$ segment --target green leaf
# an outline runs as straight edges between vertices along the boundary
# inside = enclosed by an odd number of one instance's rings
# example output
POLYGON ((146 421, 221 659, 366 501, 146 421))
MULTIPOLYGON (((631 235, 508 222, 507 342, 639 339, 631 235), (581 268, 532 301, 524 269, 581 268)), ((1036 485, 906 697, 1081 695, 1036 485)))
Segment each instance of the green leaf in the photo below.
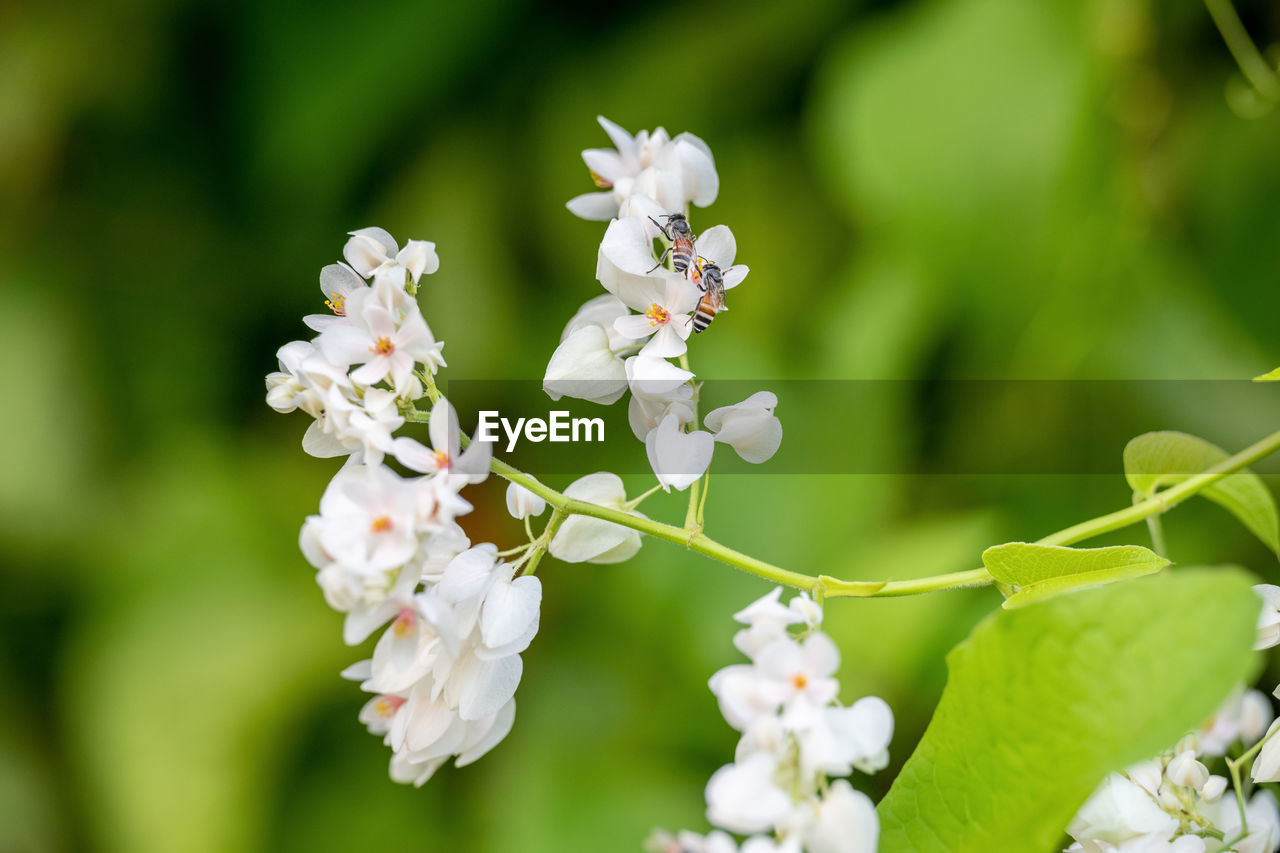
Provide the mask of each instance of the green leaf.
POLYGON ((929 727, 878 809, 882 826, 880 853, 1035 853, 1054 850, 1069 820, 1105 774, 1159 753, 1211 714, 1232 688, 1250 675, 1255 622, 1260 605, 1246 573, 1236 569, 1194 569, 1064 596, 1024 609, 994 612, 948 655, 949 681, 929 727))
POLYGON ((1271 371, 1253 378, 1253 382, 1271 382, 1280 381, 1280 367, 1279 367, 1271 371))
POLYGON ((1063 593, 1154 573, 1168 565, 1170 561, 1141 546, 1119 546, 1085 549, 1029 543, 1009 543, 988 548, 983 554, 984 565, 995 579, 1015 589, 1003 604, 1006 609, 1012 609, 1063 593))
MULTIPOLYGON (((1143 434, 1133 439, 1126 445, 1123 456, 1126 478, 1135 492, 1147 496, 1153 496, 1158 489, 1177 484, 1222 462, 1229 455, 1220 448, 1196 436, 1174 431, 1161 431, 1143 434)), ((1273 496, 1258 475, 1246 470, 1234 473, 1202 489, 1200 494, 1224 507, 1275 553, 1280 554, 1280 519, 1273 496)))

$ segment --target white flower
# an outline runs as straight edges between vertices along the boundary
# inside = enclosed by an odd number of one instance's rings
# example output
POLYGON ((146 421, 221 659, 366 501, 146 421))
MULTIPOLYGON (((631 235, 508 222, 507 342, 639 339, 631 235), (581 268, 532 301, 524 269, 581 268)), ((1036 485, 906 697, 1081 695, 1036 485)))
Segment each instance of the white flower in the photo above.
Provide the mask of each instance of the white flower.
MULTIPOLYGON (((755 667, 747 664, 737 664, 724 667, 712 675, 709 681, 709 688, 716 697, 722 714, 731 727, 745 733, 761 720, 775 718, 781 699, 774 684, 755 667)), ((752 743, 762 732, 756 731, 752 743)), ((773 729, 768 729, 765 734, 773 734, 773 729)))
POLYGON ((1254 760, 1251 772, 1252 779, 1256 783, 1280 781, 1280 737, 1272 737, 1273 733, 1280 727, 1280 720, 1276 720, 1269 728, 1267 734, 1268 739, 1254 760))
POLYGON ((325 413, 309 429, 304 438, 304 449, 312 455, 323 458, 351 454, 355 461, 373 465, 380 464, 392 445, 392 433, 405 423, 399 412, 397 394, 386 389, 374 388, 365 391, 363 398, 352 402, 338 386, 332 386, 325 395, 325 413))
POLYGON ((441 473, 452 485, 483 482, 488 476, 492 452, 492 443, 473 440, 465 452, 461 450, 461 433, 456 412, 447 399, 441 396, 432 408, 428 421, 428 432, 432 448, 427 448, 414 439, 402 436, 394 440, 392 450, 398 461, 410 469, 424 473, 441 473))
MULTIPOLYGON (((1245 808, 1249 834, 1229 848, 1236 853, 1274 853, 1280 846, 1280 811, 1271 792, 1266 790, 1255 793, 1245 808)), ((1214 824, 1229 838, 1236 837, 1241 826, 1239 811, 1235 797, 1221 799, 1214 806, 1214 824)))
POLYGON ((790 638, 779 639, 761 650, 755 663, 764 678, 771 680, 782 703, 801 717, 833 701, 838 694, 838 681, 833 677, 839 666, 839 651, 832 640, 823 632, 814 632, 800 642, 790 638))
POLYGON ((803 617, 793 607, 779 603, 783 588, 777 587, 733 616, 736 621, 749 627, 736 633, 733 640, 735 647, 745 655, 754 660, 761 650, 775 641, 787 637, 787 626, 801 622, 803 617))
POLYGON ((566 396, 607 405, 619 399, 627 390, 627 377, 624 363, 611 346, 609 330, 600 325, 589 324, 576 327, 564 338, 551 357, 544 376, 543 385, 545 391, 554 401, 566 396))
POLYGON ((823 707, 808 729, 799 737, 802 760, 806 766, 831 775, 847 775, 855 768, 869 774, 879 771, 888 765, 889 759, 888 747, 893 735, 894 719, 888 704, 878 697, 864 697, 848 707, 823 707))
POLYGON ((1171 760, 1166 769, 1166 775, 1171 782, 1176 785, 1199 789, 1207 783, 1210 775, 1207 768, 1196 759, 1194 750, 1186 750, 1181 752, 1171 760))
MULTIPOLYGON (((563 523, 550 543, 549 554, 565 562, 617 563, 630 559, 641 547, 640 533, 611 522, 580 515, 570 515, 563 523)), ((580 478, 564 490, 564 496, 621 510, 626 502, 624 485, 617 475, 606 472, 598 472, 580 478)), ((633 515, 644 517, 640 513, 632 511, 633 515)))
POLYGON ((351 232, 343 251, 344 257, 353 269, 362 276, 392 283, 403 289, 408 275, 416 286, 422 274, 432 274, 439 268, 439 261, 433 242, 412 240, 408 241, 403 249, 399 248, 390 234, 381 228, 371 227, 351 232))
POLYGON ((777 785, 775 778, 778 768, 777 758, 768 753, 760 752, 747 757, 744 761, 723 766, 713 774, 706 787, 707 815, 709 822, 723 829, 744 834, 770 830, 788 814, 792 806, 791 796, 777 785))
POLYGON ((701 430, 686 432, 681 429, 677 415, 671 412, 645 438, 646 450, 649 462, 660 484, 667 492, 673 487, 682 492, 702 476, 709 466, 714 452, 714 440, 709 432, 701 430))
POLYGON ((303 316, 303 323, 317 332, 322 332, 331 325, 344 323, 348 304, 354 294, 367 288, 366 282, 348 265, 339 263, 325 266, 320 273, 320 287, 330 314, 316 314, 303 316))
POLYGON ((670 358, 682 355, 687 351, 686 341, 692 332, 692 310, 698 303, 700 297, 696 289, 683 276, 669 275, 653 281, 645 295, 649 305, 637 307, 644 312, 620 317, 614 321, 614 330, 623 337, 637 340, 649 338, 640 355, 655 358, 670 358))
POLYGON ((1263 602, 1262 608, 1257 621, 1257 638, 1253 649, 1259 650, 1273 647, 1280 643, 1280 587, 1270 584, 1260 584, 1253 587, 1263 602))
POLYGON ((782 438, 781 422, 772 414, 778 400, 774 394, 766 391, 756 393, 740 403, 730 406, 715 409, 707 414, 703 422, 706 428, 711 431, 716 441, 730 445, 745 461, 756 464, 765 462, 776 453, 782 438))
POLYGON ((371 385, 388 378, 399 393, 405 393, 415 364, 422 364, 432 373, 445 364, 442 355, 442 343, 436 341, 420 312, 413 306, 402 319, 397 319, 394 311, 377 298, 350 299, 353 313, 347 315, 348 323, 328 326, 317 340, 317 346, 329 361, 339 366, 362 365, 350 374, 353 381, 362 385, 371 385))
POLYGON ((1159 807, 1149 792, 1120 774, 1113 773, 1107 776, 1085 803, 1066 830, 1077 842, 1096 841, 1118 843, 1147 834, 1157 833, 1169 838, 1178 827, 1178 821, 1159 807))
POLYGON ((512 481, 506 491, 506 505, 511 516, 518 520, 540 516, 545 510, 547 505, 545 500, 526 488, 512 481))
POLYGON ((1226 777, 1215 775, 1211 775, 1201 788, 1200 793, 1205 800, 1211 803, 1217 802, 1225 792, 1229 783, 1226 777))
POLYGON ((716 265, 722 270, 725 290, 730 290, 742 283, 750 269, 745 265, 735 265, 736 250, 736 240, 728 227, 723 225, 716 225, 697 235, 696 246, 697 254, 702 260, 716 265))
POLYGON ((662 210, 683 210, 690 202, 702 208, 715 201, 719 184, 711 151, 701 139, 684 132, 672 140, 661 126, 651 133, 643 130, 632 136, 619 126, 601 116, 598 120, 614 144, 615 149, 588 149, 583 152, 583 158, 601 192, 584 194, 569 201, 566 206, 576 215, 591 220, 607 220, 618 216, 620 207, 637 196, 653 200, 662 210))
POLYGON ((643 848, 648 853, 738 853, 738 847, 730 836, 720 831, 713 831, 704 837, 688 831, 680 831, 676 836, 664 830, 655 830, 646 841, 643 848))
POLYGON ((418 482, 405 480, 388 468, 381 466, 344 467, 334 477, 321 498, 318 535, 319 543, 334 561, 357 573, 368 574, 387 571, 402 566, 411 559, 417 547, 415 527, 418 482))
POLYGON ((629 217, 610 222, 598 251, 596 277, 605 289, 633 310, 645 312, 652 303, 655 287, 664 287, 667 281, 682 281, 697 305, 698 289, 681 275, 662 268, 654 269, 652 224, 646 219, 629 217))
POLYGON ((1259 691, 1251 689, 1245 692, 1240 701, 1239 737, 1246 746, 1254 744, 1264 735, 1274 718, 1272 706, 1266 695, 1259 691))
POLYGON ((804 844, 808 853, 875 853, 878 847, 879 831, 879 822, 874 806, 866 795, 856 790, 844 779, 832 783, 818 808, 815 822, 805 835, 804 844))
POLYGON ((594 325, 604 328, 609 336, 609 346, 612 351, 617 352, 634 346, 636 341, 621 335, 614 328, 614 321, 621 317, 628 316, 630 312, 627 306, 612 294, 606 293, 589 300, 581 306, 565 326, 561 336, 562 343, 571 333, 582 327, 594 325))
POLYGON ((314 345, 306 341, 293 341, 281 347, 277 352, 280 371, 266 375, 267 403, 278 412, 286 413, 302 408, 314 417, 322 410, 323 404, 302 373, 303 362, 315 353, 314 345))

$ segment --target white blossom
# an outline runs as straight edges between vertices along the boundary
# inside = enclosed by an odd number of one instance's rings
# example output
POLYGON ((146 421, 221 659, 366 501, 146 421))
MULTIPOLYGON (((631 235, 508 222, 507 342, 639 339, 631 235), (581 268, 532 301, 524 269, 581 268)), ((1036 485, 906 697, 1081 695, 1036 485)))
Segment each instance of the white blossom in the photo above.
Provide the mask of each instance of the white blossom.
POLYGON ((681 492, 701 477, 709 466, 714 452, 714 440, 709 432, 701 430, 685 431, 681 429, 676 413, 669 413, 658 426, 647 435, 645 441, 647 456, 653 470, 663 488, 669 492, 672 487, 681 492))
POLYGON ((342 253, 347 262, 361 276, 391 283, 403 290, 407 275, 416 286, 422 274, 432 274, 439 268, 439 262, 434 243, 427 241, 409 240, 401 250, 390 234, 381 228, 371 227, 352 231, 342 253))
POLYGON ((583 151, 583 158, 595 182, 604 191, 577 196, 566 204, 574 214, 586 219, 607 220, 618 216, 621 206, 638 197, 651 200, 663 211, 683 210, 690 202, 702 208, 715 201, 719 182, 710 150, 702 140, 690 134, 682 133, 672 139, 661 126, 652 132, 641 130, 634 136, 602 116, 597 119, 614 144, 614 149, 590 149, 583 151))
MULTIPOLYGON (((611 522, 580 515, 570 515, 563 523, 550 543, 549 554, 565 562, 617 563, 631 558, 641 547, 640 533, 611 522)), ((580 478, 563 491, 567 497, 621 510, 625 509, 626 498, 624 485, 617 475, 606 472, 598 472, 580 478)), ((639 512, 631 511, 633 515, 643 517, 639 512)))
POLYGON ((1280 644, 1280 587, 1270 584, 1258 584, 1253 587, 1263 602, 1257 622, 1257 638, 1254 646, 1255 650, 1267 649, 1280 644))
POLYGON ((510 482, 506 491, 506 503, 508 511, 513 518, 520 520, 541 515, 545 510, 547 505, 545 500, 518 483, 510 482))
POLYGON ((772 412, 777 404, 777 398, 773 393, 765 391, 754 394, 738 404, 715 409, 707 414, 703 420, 704 426, 713 434, 715 441, 730 445, 746 462, 757 464, 765 462, 776 453, 782 438, 782 425, 772 412))

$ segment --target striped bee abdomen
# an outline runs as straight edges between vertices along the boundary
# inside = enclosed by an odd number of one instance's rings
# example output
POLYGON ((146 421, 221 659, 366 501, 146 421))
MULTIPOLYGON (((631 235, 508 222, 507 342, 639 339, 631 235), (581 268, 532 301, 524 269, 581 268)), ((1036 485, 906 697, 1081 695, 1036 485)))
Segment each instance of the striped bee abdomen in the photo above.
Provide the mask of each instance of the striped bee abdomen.
POLYGON ((693 317, 692 326, 694 333, 700 333, 710 326, 716 315, 717 309, 713 302, 711 293, 709 292, 703 296, 696 309, 693 317))

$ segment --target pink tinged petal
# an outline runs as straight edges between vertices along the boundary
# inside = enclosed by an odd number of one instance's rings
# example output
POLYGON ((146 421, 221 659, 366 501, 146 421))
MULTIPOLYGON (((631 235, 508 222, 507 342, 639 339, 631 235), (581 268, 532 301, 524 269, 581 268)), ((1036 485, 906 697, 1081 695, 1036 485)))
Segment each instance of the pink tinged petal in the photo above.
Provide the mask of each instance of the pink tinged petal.
MULTIPOLYGON (((533 576, 523 576, 511 581, 500 581, 494 584, 486 595, 482 609, 480 623, 483 640, 490 648, 498 648, 509 644, 527 635, 531 637, 530 630, 536 631, 539 619, 542 593, 540 580, 533 576)), ((524 649, 513 649, 514 654, 524 649)))
POLYGON ((623 176, 625 170, 620 156, 617 151, 608 149, 589 149, 582 152, 583 159, 590 171, 610 185, 623 176))
POLYGON ((618 212, 618 203, 612 191, 587 193, 577 196, 566 203, 566 207, 575 215, 586 220, 599 221, 608 221, 616 216, 618 212))
POLYGON ((374 342, 367 332, 349 324, 331 326, 325 330, 316 341, 317 348, 326 361, 334 365, 342 367, 366 362, 374 356, 370 349, 374 342))
POLYGON ((435 273, 439 267, 439 261, 434 242, 415 240, 409 240, 401 251, 397 253, 395 259, 398 264, 408 270, 416 285, 422 275, 435 273))
POLYGON ((745 265, 737 265, 723 271, 724 286, 726 290, 731 289, 739 285, 746 277, 749 272, 749 268, 745 265))
POLYGON ((504 658, 486 661, 477 659, 472 662, 465 673, 459 700, 458 712, 463 720, 476 720, 495 713, 512 699, 520 680, 522 672, 522 660, 517 654, 504 658))
POLYGON ((391 453, 403 466, 420 473, 432 474, 438 470, 436 453, 412 438, 402 436, 393 439, 391 453))
POLYGON ((513 698, 497 712, 492 722, 482 736, 460 753, 455 763, 456 767, 462 767, 474 762, 484 755, 504 739, 513 727, 516 706, 513 698))
POLYGON ((637 340, 650 336, 659 328, 658 324, 643 314, 632 314, 627 316, 617 318, 613 324, 613 328, 621 335, 626 338, 637 340))
POLYGON ((646 452, 652 468, 660 483, 669 491, 672 486, 682 492, 705 473, 714 452, 714 440, 710 433, 700 430, 689 433, 681 432, 675 415, 669 414, 658 427, 646 437, 646 452))
POLYGON ((343 627, 343 639, 346 644, 353 646, 362 643, 376 630, 396 615, 401 605, 398 601, 388 600, 373 606, 356 606, 346 616, 343 627))
POLYGON ((605 329, 597 325, 588 325, 575 330, 556 348, 547 367, 543 383, 544 390, 554 401, 566 396, 610 405, 621 397, 627 387, 627 372, 623 362, 614 355, 605 329))
POLYGON ((620 126, 602 116, 598 116, 597 121, 605 131, 624 160, 630 162, 628 158, 634 159, 636 153, 635 148, 635 138, 620 126))

